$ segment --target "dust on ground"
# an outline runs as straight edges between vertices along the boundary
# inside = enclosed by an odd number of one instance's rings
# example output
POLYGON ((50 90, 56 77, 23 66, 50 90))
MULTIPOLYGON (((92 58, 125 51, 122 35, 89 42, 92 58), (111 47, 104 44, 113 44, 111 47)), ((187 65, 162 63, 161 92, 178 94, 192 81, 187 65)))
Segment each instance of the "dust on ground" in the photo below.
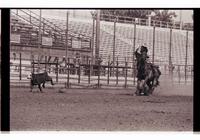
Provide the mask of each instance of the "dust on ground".
POLYGON ((108 89, 59 89, 56 88, 52 89, 44 88, 44 93, 40 93, 38 89, 34 89, 33 93, 29 92, 28 88, 20 89, 22 88, 11 88, 10 99, 10 122, 11 130, 28 130, 32 131, 45 130, 78 131, 193 131, 193 94, 191 86, 187 87, 168 86, 164 86, 161 86, 156 89, 153 95, 149 96, 132 96, 135 90, 124 89, 120 90, 108 89))

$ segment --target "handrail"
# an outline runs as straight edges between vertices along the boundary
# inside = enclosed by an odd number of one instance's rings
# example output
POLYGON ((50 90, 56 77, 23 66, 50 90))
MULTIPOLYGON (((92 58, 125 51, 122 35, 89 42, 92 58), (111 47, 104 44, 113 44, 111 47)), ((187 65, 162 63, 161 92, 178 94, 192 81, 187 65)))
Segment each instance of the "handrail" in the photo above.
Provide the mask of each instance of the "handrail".
MULTIPOLYGON (((41 17, 43 21, 47 21, 48 23, 53 24, 54 27, 56 27, 56 29, 59 29, 61 33, 62 32, 64 32, 66 31, 62 29, 58 26, 52 22, 45 18, 41 17)), ((77 35, 71 35, 74 34, 71 30, 68 29, 68 32, 72 33, 70 35, 73 37, 77 37, 77 35)), ((80 36, 80 35, 87 38, 88 40, 89 38, 90 37, 83 35, 85 34, 82 34, 78 33, 78 36, 80 36)), ((30 10, 29 10, 31 13, 37 16, 39 16, 39 15, 35 13, 30 10)), ((49 26, 51 25, 45 24, 49 26)), ((53 28, 53 27, 52 26, 52 28, 53 28)))
MULTIPOLYGON (((124 22, 122 23, 134 23, 138 24, 137 20, 138 21, 144 21, 140 23, 142 23, 147 26, 149 25, 147 24, 149 20, 147 19, 137 18, 125 16, 119 16, 104 14, 99 15, 101 16, 100 18, 101 20, 105 20, 113 22, 115 19, 118 23, 120 18, 125 20, 123 20, 124 22), (109 18, 105 18, 106 15, 109 18)), ((159 26, 163 27, 176 29, 178 28, 174 26, 177 24, 172 22, 168 22, 156 20, 151 19, 153 20, 150 21, 154 23, 158 22, 160 23, 158 27, 161 27, 159 26), (173 25, 171 26, 165 26, 167 25, 173 25)), ((185 24, 187 26, 188 23, 186 23, 182 25, 183 29, 188 30, 193 30, 193 28, 184 28, 185 24)), ((177 29, 180 29, 180 24, 179 22, 179 28, 177 29)), ((121 19, 120 21, 122 21, 121 19)))
MULTIPOLYGON (((54 30, 60 34, 64 34, 65 32, 66 31, 62 29, 58 26, 52 22, 42 17, 42 23, 46 26, 54 30), (51 26, 53 25, 54 27, 51 26)), ((71 37, 72 37, 76 38, 81 36, 83 39, 90 40, 90 37, 86 36, 82 34, 75 34, 71 31, 68 32, 70 32, 69 35, 71 37)), ((30 16, 36 20, 38 21, 40 20, 36 17, 34 17, 36 16, 40 16, 30 10, 27 10, 32 13, 30 14, 32 14, 36 15, 34 16, 32 16, 26 11, 21 9, 20 11, 29 16, 30 16)), ((29 22, 29 20, 25 18, 14 12, 12 12, 12 13, 21 18, 27 22, 29 22)), ((32 22, 31 24, 32 24, 37 27, 40 26, 32 22)))

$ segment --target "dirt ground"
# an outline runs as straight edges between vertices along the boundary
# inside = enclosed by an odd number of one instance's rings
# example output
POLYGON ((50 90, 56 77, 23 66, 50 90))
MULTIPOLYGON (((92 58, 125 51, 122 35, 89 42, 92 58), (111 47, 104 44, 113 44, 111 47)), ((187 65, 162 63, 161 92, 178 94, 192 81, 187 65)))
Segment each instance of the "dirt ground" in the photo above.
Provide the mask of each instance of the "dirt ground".
POLYGON ((68 131, 193 131, 193 94, 192 87, 183 86, 178 88, 174 85, 169 87, 158 87, 152 96, 132 96, 133 90, 90 89, 62 89, 63 92, 59 92, 59 89, 52 89, 48 88, 44 89, 44 93, 39 93, 37 88, 33 93, 29 92, 29 88, 11 88, 10 99, 10 124, 11 130, 20 131, 24 131, 28 130, 33 131, 38 131, 42 130, 46 131, 50 130, 55 131, 55 130, 68 131))

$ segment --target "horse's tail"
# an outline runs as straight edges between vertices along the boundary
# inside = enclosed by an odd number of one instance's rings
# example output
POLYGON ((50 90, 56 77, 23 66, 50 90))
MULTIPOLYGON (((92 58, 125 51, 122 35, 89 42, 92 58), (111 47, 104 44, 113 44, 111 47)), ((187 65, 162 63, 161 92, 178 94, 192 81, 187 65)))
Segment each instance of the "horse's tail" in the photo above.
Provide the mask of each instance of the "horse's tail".
POLYGON ((161 75, 162 74, 159 68, 157 68, 158 74, 161 75))
POLYGON ((155 87, 159 85, 159 81, 158 80, 161 74, 161 73, 160 69, 156 66, 154 68, 155 73, 154 71, 154 79, 155 85, 154 83, 155 87))

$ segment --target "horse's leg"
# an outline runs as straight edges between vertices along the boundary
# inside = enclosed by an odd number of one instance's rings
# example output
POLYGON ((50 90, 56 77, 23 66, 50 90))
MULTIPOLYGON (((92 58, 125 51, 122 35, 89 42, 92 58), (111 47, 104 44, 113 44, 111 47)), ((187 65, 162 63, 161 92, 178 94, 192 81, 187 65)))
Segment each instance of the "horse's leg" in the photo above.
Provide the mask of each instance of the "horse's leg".
POLYGON ((137 89, 135 94, 139 96, 143 95, 144 94, 140 94, 145 92, 144 89, 144 85, 145 83, 144 82, 139 80, 137 83, 137 89), (143 82, 143 83, 142 84, 142 82, 143 82))
POLYGON ((140 95, 140 89, 136 88, 135 94, 138 95, 140 95))
POLYGON ((138 79, 137 84, 135 94, 138 95, 140 94, 139 85, 139 81, 138 79))
POLYGON ((156 84, 157 86, 161 84, 160 83, 159 80, 158 80, 161 74, 161 72, 157 67, 156 72, 156 76, 155 74, 156 80, 156 84))
POLYGON ((150 95, 152 92, 152 87, 153 87, 151 83, 153 81, 148 80, 146 83, 147 87, 148 85, 148 90, 145 92, 148 92, 150 95))
POLYGON ((149 96, 150 92, 150 89, 148 85, 146 83, 143 88, 143 92, 145 96, 149 96))

